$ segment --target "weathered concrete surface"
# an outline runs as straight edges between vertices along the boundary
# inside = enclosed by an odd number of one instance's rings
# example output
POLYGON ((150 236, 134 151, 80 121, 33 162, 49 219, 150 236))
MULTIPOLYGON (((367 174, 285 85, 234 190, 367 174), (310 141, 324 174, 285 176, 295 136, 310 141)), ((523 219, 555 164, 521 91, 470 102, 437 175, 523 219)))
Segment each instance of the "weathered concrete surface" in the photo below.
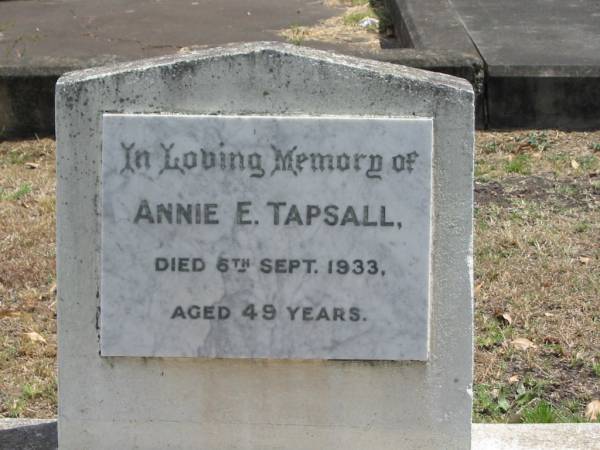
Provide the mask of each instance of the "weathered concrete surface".
POLYGON ((396 28, 405 45, 440 51, 460 51, 479 56, 486 71, 479 79, 482 93, 478 98, 478 124, 490 128, 538 128, 593 129, 600 127, 600 120, 597 113, 600 107, 600 3, 594 0, 511 0, 505 1, 487 0, 388 0, 394 11, 396 28))
POLYGON ((478 56, 477 49, 466 32, 460 17, 455 10, 449 0, 385 0, 391 12, 397 35, 404 46, 419 49, 441 49, 468 54, 474 56, 478 56))
MULTIPOLYGON (((282 40, 274 31, 294 25, 310 25, 339 13, 339 9, 322 0, 307 2, 303 0, 227 0, 156 2, 137 0, 98 2, 89 0, 59 1, 0 2, 0 118, 0 137, 15 137, 54 133, 54 85, 58 77, 65 72, 129 60, 175 53, 182 48, 200 48, 236 42, 259 40, 282 40)), ((431 70, 465 78, 473 84, 478 100, 478 111, 482 111, 483 77, 483 64, 477 54, 456 45, 452 50, 436 51, 433 47, 414 49, 395 48, 358 50, 343 42, 334 43, 306 42, 308 46, 340 53, 431 70)), ((478 127, 483 123, 478 112, 478 127)))
MULTIPOLYGON (((472 450, 592 450, 600 448, 600 424, 517 424, 513 425, 497 424, 472 424, 472 450)), ((0 419, 0 450, 55 450, 57 447, 56 420, 16 419, 0 419)))
MULTIPOLYGON (((567 129, 593 129, 600 126, 596 111, 600 110, 600 75, 599 54, 600 4, 594 0, 545 0, 500 2, 493 0, 385 0, 393 12, 400 43, 412 49, 376 49, 360 54, 344 43, 306 43, 313 47, 446 73, 468 79, 476 90, 476 127, 555 127, 567 129)), ((275 29, 315 23, 337 13, 337 9, 318 0, 311 2, 300 0, 186 0, 146 2, 139 0, 97 2, 90 0, 0 1, 0 137, 53 133, 52 97, 56 78, 67 71, 97 66, 107 63, 175 53, 182 47, 221 45, 237 41, 280 40, 275 29)))
POLYGON ((54 87, 59 75, 44 75, 40 76, 16 76, 0 77, 0 138, 7 136, 31 136, 35 133, 43 135, 51 135, 54 130, 54 110, 53 105, 54 87))
POLYGON ((600 6, 600 2, 593 0, 503 0, 450 0, 486 64, 486 108, 488 112, 487 122, 490 127, 526 127, 576 129, 587 129, 600 127, 600 6))
POLYGON ((117 62, 175 53, 183 47, 196 46, 204 47, 233 42, 264 40, 282 40, 275 31, 295 25, 310 25, 336 14, 338 10, 319 1, 289 0, 171 0, 167 1, 125 0, 94 1, 90 0, 42 0, 38 1, 0 1, 0 138, 54 133, 54 85, 59 76, 65 72, 117 62))
POLYGON ((338 10, 320 1, 290 0, 178 0, 105 0, 101 2, 90 0, 39 0, 34 2, 24 1, 0 1, 0 51, 2 66, 21 66, 47 58, 74 59, 88 59, 94 57, 115 57, 122 61, 145 58, 175 53, 182 47, 199 45, 213 46, 225 43, 264 40, 281 40, 275 31, 295 25, 310 25, 336 14, 338 10))
MULTIPOLYGON (((44 0, 33 2, 0 2, 0 117, 0 137, 15 137, 54 133, 54 86, 57 78, 65 72, 130 60, 176 53, 182 48, 196 49, 235 42, 262 40, 282 40, 275 31, 295 25, 311 25, 338 13, 339 9, 322 0, 307 2, 303 0, 228 0, 149 2, 138 0, 99 2, 89 0, 59 1, 44 0)), ((483 66, 481 60, 462 50, 438 52, 431 49, 372 49, 368 51, 358 50, 343 42, 332 43, 308 42, 308 46, 340 53, 431 70, 465 78, 474 85, 479 99, 484 90, 481 81, 483 66)))
POLYGON ((416 49, 422 56, 432 52, 439 54, 453 55, 453 63, 430 68, 433 70, 467 79, 473 86, 476 97, 476 128, 484 128, 486 124, 485 107, 485 70, 483 61, 463 25, 459 16, 448 0, 384 0, 391 13, 396 33, 400 42, 401 46, 416 49))
POLYGON ((449 0, 456 10, 487 65, 488 73, 492 76, 590 76, 594 71, 596 76, 600 76, 600 2, 593 0, 458 0, 449 0))
POLYGON ((59 334, 59 437, 64 448, 129 448, 136 444, 144 448, 190 447, 219 448, 467 448, 470 442, 472 359, 472 243, 473 93, 468 82, 444 75, 279 44, 266 43, 208 50, 200 53, 88 70, 64 76, 57 85, 57 230, 59 334), (100 212, 98 199, 101 150, 101 120, 103 111, 122 113, 170 112, 175 113, 358 115, 434 117, 433 223, 431 277, 430 359, 427 363, 339 361, 281 361, 156 358, 100 358, 97 325, 99 286, 100 212))
POLYGON ((570 76, 488 76, 486 84, 486 106, 488 127, 496 128, 556 128, 566 130, 591 130, 600 129, 600 76, 579 76, 575 73, 570 76))

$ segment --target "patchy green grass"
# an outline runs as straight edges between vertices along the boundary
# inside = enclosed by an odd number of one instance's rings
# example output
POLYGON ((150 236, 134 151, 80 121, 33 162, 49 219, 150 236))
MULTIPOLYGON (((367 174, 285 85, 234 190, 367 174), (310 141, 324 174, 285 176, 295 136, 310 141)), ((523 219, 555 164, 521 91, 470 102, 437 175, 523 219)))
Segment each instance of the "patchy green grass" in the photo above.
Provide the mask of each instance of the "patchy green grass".
POLYGON ((516 423, 549 423, 582 422, 586 419, 582 415, 586 403, 569 400, 562 402, 553 403, 543 399, 556 387, 542 380, 527 379, 524 381, 493 385, 485 384, 479 384, 475 386, 474 395, 474 422, 516 423))
POLYGON ((542 400, 535 405, 524 410, 522 416, 522 423, 552 423, 559 422, 560 420, 559 416, 552 405, 542 400))
POLYGON ((368 18, 375 18, 375 14, 369 9, 362 11, 353 11, 348 13, 343 16, 343 23, 346 25, 357 26, 363 19, 368 18))
POLYGON ((526 175, 531 173, 531 157, 526 154, 521 154, 510 159, 506 162, 505 169, 508 174, 512 173, 526 175))
POLYGON ((478 133, 476 167, 475 259, 476 305, 474 419, 486 422, 542 422, 587 421, 585 414, 586 405, 600 397, 597 368, 600 363, 600 240, 600 190, 597 182, 600 172, 598 156, 589 143, 598 141, 599 133, 544 132, 478 133))
POLYGON ((536 131, 528 133, 525 139, 528 145, 535 151, 544 151, 548 149, 551 145, 550 140, 546 132, 534 132, 536 131))
POLYGON ((11 191, 7 191, 0 187, 0 201, 10 201, 19 200, 24 197, 31 192, 31 185, 27 183, 24 183, 15 190, 11 191))

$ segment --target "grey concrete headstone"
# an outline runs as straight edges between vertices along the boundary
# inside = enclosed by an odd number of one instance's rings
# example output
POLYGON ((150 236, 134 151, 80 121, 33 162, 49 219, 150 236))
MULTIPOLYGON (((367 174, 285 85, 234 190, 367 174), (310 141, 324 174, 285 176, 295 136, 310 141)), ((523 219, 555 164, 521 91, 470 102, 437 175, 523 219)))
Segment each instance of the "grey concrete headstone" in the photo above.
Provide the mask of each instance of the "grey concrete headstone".
POLYGON ((472 228, 473 94, 469 84, 453 77, 279 44, 260 42, 71 73, 58 80, 56 98, 58 191, 57 209, 59 312, 59 441, 61 448, 299 448, 468 448, 470 444, 472 364, 472 228), (209 152, 225 155, 221 165, 201 164, 209 152), (318 167, 324 155, 333 165, 318 167))

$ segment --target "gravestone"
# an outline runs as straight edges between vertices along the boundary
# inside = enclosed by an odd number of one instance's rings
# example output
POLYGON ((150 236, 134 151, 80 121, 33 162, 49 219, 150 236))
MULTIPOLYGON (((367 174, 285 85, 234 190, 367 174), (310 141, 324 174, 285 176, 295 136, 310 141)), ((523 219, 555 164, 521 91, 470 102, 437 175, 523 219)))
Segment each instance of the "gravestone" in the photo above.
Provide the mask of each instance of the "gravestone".
POLYGON ((59 442, 62 448, 204 448, 208 449, 415 448, 468 448, 470 444, 472 361, 472 238, 473 94, 469 84, 453 77, 279 44, 261 42, 72 73, 61 78, 57 86, 57 210, 59 313, 59 442))

